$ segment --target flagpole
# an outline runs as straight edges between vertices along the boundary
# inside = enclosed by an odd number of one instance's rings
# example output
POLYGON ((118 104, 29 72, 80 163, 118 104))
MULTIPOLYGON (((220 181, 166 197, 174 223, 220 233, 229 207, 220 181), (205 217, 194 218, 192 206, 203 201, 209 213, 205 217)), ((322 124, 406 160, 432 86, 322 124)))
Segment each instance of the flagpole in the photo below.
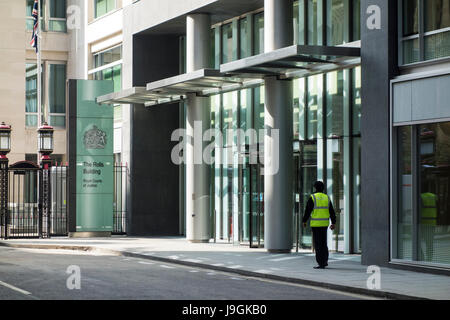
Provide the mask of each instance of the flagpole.
POLYGON ((38 127, 42 127, 42 96, 41 92, 42 88, 42 81, 41 60, 41 49, 40 51, 41 43, 41 4, 40 0, 38 0, 38 15, 37 48, 37 90, 38 112, 38 127))

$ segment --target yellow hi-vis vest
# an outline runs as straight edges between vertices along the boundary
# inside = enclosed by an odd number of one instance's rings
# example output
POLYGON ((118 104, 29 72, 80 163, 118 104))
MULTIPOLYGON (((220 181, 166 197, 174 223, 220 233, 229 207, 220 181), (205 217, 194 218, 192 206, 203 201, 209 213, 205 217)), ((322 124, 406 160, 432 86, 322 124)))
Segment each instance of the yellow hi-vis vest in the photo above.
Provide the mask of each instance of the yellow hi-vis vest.
POLYGON ((437 225, 437 197, 435 194, 431 193, 422 193, 421 196, 422 203, 421 214, 421 224, 426 225, 437 225))
POLYGON ((310 224, 311 227, 328 227, 329 225, 330 214, 329 209, 329 199, 327 195, 323 193, 316 193, 311 195, 314 203, 314 209, 311 215, 311 219, 310 224))

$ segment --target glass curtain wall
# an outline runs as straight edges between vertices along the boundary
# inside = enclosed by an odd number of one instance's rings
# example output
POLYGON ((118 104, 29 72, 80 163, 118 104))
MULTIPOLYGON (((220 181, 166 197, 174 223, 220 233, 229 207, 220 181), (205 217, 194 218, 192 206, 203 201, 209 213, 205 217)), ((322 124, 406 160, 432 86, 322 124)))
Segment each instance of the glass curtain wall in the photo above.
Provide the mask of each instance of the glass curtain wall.
POLYGON ((409 64, 429 60, 437 59, 450 56, 450 0, 402 0, 400 14, 401 14, 402 28, 399 39, 401 52, 399 60, 399 64, 409 64))
MULTIPOLYGON (((300 223, 306 202, 311 195, 313 182, 318 179, 323 180, 338 215, 337 228, 330 237, 332 250, 355 253, 360 251, 360 221, 359 217, 360 197, 360 123, 362 105, 361 100, 361 68, 357 68, 293 80, 294 92, 294 138, 298 143, 294 152, 295 166, 293 181, 295 188, 295 210, 294 239, 299 239, 299 247, 310 248, 312 243, 310 227, 303 229, 300 223)), ((251 149, 259 142, 259 151, 263 153, 263 141, 245 135, 245 147, 237 151, 237 139, 223 135, 223 148, 215 147, 215 158, 222 158, 222 163, 213 165, 211 178, 214 214, 213 236, 215 240, 237 243, 263 243, 264 190, 262 168, 250 166, 251 149)), ((339 45, 351 41, 359 40, 359 25, 352 17, 359 16, 360 1, 343 1, 301 0, 294 2, 294 36, 296 43, 339 45)), ((212 65, 217 68, 224 63, 264 52, 264 12, 257 12, 212 28, 213 50, 211 54, 213 58, 212 65)), ((211 97, 212 126, 225 134, 226 129, 264 129, 264 86, 211 97)))
POLYGON ((397 183, 396 188, 398 195, 394 229, 396 233, 394 247, 393 258, 427 264, 450 265, 450 129, 450 122, 442 122, 425 124, 397 127, 397 183))

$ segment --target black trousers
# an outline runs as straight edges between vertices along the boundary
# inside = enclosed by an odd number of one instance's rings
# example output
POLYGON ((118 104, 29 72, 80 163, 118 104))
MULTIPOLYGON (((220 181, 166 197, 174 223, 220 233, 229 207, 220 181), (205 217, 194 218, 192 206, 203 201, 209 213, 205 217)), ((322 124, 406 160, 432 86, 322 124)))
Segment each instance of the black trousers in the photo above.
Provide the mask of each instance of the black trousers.
POLYGON ((327 245, 327 231, 328 227, 312 227, 311 229, 313 234, 314 248, 315 248, 316 256, 316 260, 319 266, 326 266, 328 262, 329 253, 327 245))

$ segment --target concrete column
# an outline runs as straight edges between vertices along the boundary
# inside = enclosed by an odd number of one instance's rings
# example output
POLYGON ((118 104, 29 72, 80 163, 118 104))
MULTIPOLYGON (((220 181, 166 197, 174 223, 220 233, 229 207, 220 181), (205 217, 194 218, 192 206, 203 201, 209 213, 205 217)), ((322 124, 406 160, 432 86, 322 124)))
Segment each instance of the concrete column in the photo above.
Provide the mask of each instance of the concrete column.
MULTIPOLYGON (((186 131, 188 139, 186 146, 186 232, 187 240, 193 242, 209 242, 210 236, 210 165, 204 163, 202 156, 204 148, 207 144, 202 141, 203 134, 210 126, 210 98, 198 97, 194 94, 189 94, 187 98, 187 116, 186 131)), ((210 16, 206 14, 193 14, 187 16, 186 43, 186 66, 187 72, 191 72, 200 69, 209 67, 210 58, 210 35, 211 25, 210 16)))
MULTIPOLYGON (((270 252, 290 252, 293 244, 292 235, 293 200, 293 182, 292 178, 293 164, 293 90, 292 81, 281 81, 274 77, 266 77, 265 82, 265 126, 266 130, 264 152, 264 168, 265 232, 264 236, 265 248, 270 252)), ((265 11, 264 15, 265 49, 266 53, 293 44, 293 0, 265 0, 265 11)))

